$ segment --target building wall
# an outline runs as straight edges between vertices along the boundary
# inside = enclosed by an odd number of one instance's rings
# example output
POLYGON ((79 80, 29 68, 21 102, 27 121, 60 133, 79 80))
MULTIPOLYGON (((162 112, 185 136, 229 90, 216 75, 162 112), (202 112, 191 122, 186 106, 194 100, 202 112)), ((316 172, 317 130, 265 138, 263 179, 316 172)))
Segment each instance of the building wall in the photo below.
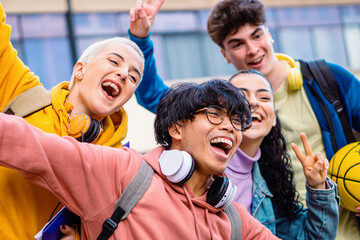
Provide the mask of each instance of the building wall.
MULTIPOLYGON (((51 12, 65 12, 67 9, 67 0, 1 0, 2 4, 6 8, 8 13, 28 13, 51 12)), ((104 12, 120 11, 127 12, 133 5, 135 1, 131 0, 70 0, 73 11, 78 12, 104 12)), ((309 6, 345 4, 358 4, 360 0, 263 0, 264 4, 269 7, 298 6, 302 6, 309 5, 309 6)), ((210 9, 218 0, 174 0, 166 0, 162 8, 163 11, 172 10, 187 10, 210 9)))

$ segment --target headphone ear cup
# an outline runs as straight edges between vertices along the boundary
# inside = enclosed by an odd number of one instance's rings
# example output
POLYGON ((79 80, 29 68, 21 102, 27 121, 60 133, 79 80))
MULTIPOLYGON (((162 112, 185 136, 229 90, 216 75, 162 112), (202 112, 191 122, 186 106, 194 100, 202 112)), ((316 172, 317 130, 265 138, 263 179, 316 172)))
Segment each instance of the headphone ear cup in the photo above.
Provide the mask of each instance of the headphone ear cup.
POLYGON ((193 158, 192 158, 190 154, 184 151, 174 150, 166 150, 159 156, 159 162, 161 171, 167 178, 170 182, 182 184, 189 180, 193 173, 195 168, 195 162, 193 158))
POLYGON ((303 84, 303 80, 302 73, 300 69, 299 63, 297 62, 295 62, 295 67, 289 69, 287 74, 287 78, 289 83, 289 88, 292 90, 296 90, 300 89, 303 84))
POLYGON ((88 142, 90 143, 94 141, 100 135, 102 131, 101 125, 102 124, 85 114, 78 114, 69 122, 68 129, 69 136, 73 137, 79 141, 88 142))
POLYGON ((88 129, 84 134, 83 138, 83 142, 86 142, 91 143, 97 139, 100 135, 102 127, 101 128, 101 123, 96 120, 92 119, 90 120, 90 125, 88 129))
POLYGON ((285 61, 289 64, 287 70, 287 79, 289 86, 290 89, 292 90, 296 90, 300 89, 303 84, 303 79, 301 70, 300 65, 300 63, 289 56, 285 54, 280 53, 276 53, 275 55, 277 59, 281 61, 285 61))
POLYGON ((236 191, 237 187, 231 183, 231 180, 223 176, 217 177, 210 187, 208 192, 207 195, 207 203, 217 208, 225 208, 229 206, 235 196, 236 191))

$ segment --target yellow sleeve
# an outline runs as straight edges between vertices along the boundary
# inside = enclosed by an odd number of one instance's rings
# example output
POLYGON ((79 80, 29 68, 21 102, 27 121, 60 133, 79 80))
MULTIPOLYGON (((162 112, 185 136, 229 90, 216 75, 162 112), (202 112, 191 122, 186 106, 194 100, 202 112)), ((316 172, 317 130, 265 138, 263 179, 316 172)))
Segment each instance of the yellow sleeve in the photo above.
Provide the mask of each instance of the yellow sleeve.
POLYGON ((0 111, 4 109, 7 104, 14 98, 21 93, 28 89, 41 84, 38 77, 33 74, 30 70, 17 56, 17 51, 13 47, 10 41, 11 30, 11 26, 5 23, 6 15, 0 1, 0 97, 0 111))

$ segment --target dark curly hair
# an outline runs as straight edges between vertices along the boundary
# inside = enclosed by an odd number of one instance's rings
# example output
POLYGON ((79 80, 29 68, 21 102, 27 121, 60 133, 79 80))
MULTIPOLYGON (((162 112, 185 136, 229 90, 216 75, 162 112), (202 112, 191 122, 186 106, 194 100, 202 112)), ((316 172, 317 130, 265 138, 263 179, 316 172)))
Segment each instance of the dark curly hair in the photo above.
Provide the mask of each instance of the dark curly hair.
POLYGON ((214 42, 222 48, 224 47, 223 42, 226 37, 230 34, 234 34, 241 27, 248 23, 252 25, 257 26, 264 25, 266 21, 266 16, 264 6, 260 1, 256 0, 222 0, 217 3, 213 8, 208 18, 207 27, 208 33, 214 42))
MULTIPOLYGON (((261 174, 265 180, 270 191, 273 194, 272 203, 276 212, 282 216, 290 219, 295 217, 294 211, 296 212, 302 204, 298 199, 300 194, 296 190, 294 180, 294 173, 289 156, 286 149, 286 140, 281 131, 281 123, 278 117, 276 119, 276 124, 269 133, 263 140, 260 146, 261 152, 261 156, 258 162, 259 164, 261 174)), ((230 83, 236 76, 243 74, 257 74, 266 80, 273 91, 271 84, 263 74, 253 69, 245 69, 238 72, 229 78, 230 83)))
POLYGON ((180 125, 179 121, 184 120, 193 120, 195 111, 210 105, 215 105, 225 109, 228 114, 238 114, 241 118, 243 129, 246 129, 251 124, 251 114, 249 105, 242 91, 237 88, 227 81, 222 79, 214 79, 200 84, 194 83, 181 83, 170 88, 168 92, 164 94, 157 107, 156 116, 154 125, 155 131, 155 138, 158 143, 168 149, 171 147, 172 139, 169 133, 169 128, 173 123, 180 125))
POLYGON ((297 212, 302 204, 298 199, 299 195, 295 187, 294 178, 294 173, 289 156, 286 149, 286 140, 281 131, 281 124, 278 117, 276 120, 276 125, 272 128, 270 132, 263 140, 260 146, 261 152, 261 156, 258 162, 259 162, 260 171, 267 184, 270 191, 273 195, 272 201, 275 211, 284 217, 291 219, 295 217, 294 212, 297 212))

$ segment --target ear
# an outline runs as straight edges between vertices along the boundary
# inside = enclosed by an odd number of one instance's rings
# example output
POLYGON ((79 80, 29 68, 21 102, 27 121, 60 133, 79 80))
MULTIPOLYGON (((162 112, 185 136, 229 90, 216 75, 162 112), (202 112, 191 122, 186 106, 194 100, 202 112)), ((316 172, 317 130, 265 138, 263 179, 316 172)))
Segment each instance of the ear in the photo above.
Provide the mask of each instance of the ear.
POLYGON ((270 40, 273 45, 274 41, 268 27, 265 27, 265 33, 270 40))
POLYGON ((272 127, 275 127, 277 118, 276 110, 275 112, 274 114, 274 118, 273 122, 272 127))
POLYGON ((169 132, 169 134, 172 138, 174 143, 174 140, 181 140, 181 128, 178 124, 174 123, 172 123, 168 130, 169 132))
POLYGON ((76 79, 81 81, 83 79, 84 75, 85 68, 86 64, 85 62, 77 62, 73 68, 73 72, 76 79))
POLYGON ((229 59, 227 58, 225 50, 222 48, 220 48, 220 50, 223 56, 228 64, 230 63, 229 59))

